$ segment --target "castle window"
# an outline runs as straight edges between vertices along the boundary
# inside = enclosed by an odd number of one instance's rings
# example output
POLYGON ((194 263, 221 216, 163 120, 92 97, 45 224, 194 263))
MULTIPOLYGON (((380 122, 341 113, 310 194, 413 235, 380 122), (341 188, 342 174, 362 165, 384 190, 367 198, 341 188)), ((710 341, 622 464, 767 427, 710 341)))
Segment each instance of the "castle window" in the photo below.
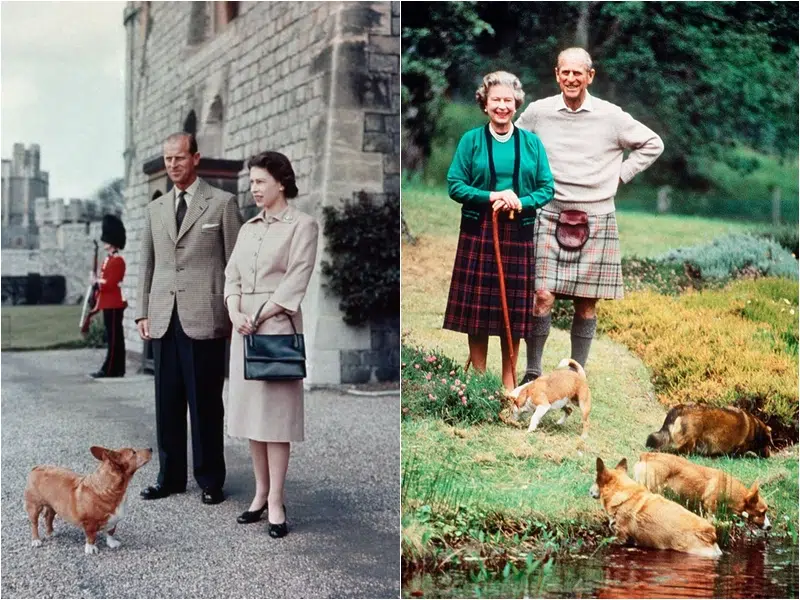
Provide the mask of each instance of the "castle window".
POLYGON ((193 1, 191 6, 188 42, 192 45, 200 44, 212 38, 224 30, 228 24, 238 16, 239 10, 239 2, 193 1))
POLYGON ((197 133, 197 119, 195 111, 191 110, 187 116, 183 126, 183 131, 187 133, 193 134, 193 135, 197 133))

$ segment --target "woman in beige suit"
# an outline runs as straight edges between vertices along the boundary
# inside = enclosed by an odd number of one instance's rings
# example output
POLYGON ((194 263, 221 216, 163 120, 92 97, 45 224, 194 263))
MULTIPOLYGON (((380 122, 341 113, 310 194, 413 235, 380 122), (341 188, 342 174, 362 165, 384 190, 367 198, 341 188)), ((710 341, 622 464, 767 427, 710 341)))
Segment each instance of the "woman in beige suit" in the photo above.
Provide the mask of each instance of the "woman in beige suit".
POLYGON ((255 495, 248 510, 236 518, 239 523, 257 522, 263 511, 268 509, 269 535, 276 538, 286 536, 287 530, 284 503, 284 485, 290 453, 290 443, 304 440, 304 412, 302 380, 276 382, 244 380, 243 336, 251 333, 276 334, 292 333, 291 318, 298 332, 302 332, 302 316, 300 309, 315 263, 319 227, 313 218, 289 205, 286 198, 295 198, 298 192, 292 167, 287 157, 278 152, 264 152, 249 159, 251 194, 261 211, 242 226, 226 269, 225 300, 234 329, 230 352, 228 419, 228 435, 249 439, 256 486, 255 495), (262 303, 264 307, 256 324, 252 321, 262 303))

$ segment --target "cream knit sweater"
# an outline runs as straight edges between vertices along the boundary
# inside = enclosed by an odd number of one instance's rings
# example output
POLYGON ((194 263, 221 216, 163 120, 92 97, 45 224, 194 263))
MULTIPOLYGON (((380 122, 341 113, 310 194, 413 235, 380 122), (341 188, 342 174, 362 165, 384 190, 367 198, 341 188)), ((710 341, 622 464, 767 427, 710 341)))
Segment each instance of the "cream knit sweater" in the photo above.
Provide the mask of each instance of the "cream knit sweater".
POLYGON ((657 134, 612 103, 591 97, 587 94, 583 107, 574 112, 565 107, 561 94, 532 102, 516 121, 516 126, 536 133, 544 145, 555 181, 555 199, 542 209, 557 212, 567 209, 583 210, 590 214, 607 214, 615 211, 614 200, 620 179, 625 183, 652 164, 664 150, 663 142, 657 134), (623 152, 626 148, 632 151, 623 162, 623 152))

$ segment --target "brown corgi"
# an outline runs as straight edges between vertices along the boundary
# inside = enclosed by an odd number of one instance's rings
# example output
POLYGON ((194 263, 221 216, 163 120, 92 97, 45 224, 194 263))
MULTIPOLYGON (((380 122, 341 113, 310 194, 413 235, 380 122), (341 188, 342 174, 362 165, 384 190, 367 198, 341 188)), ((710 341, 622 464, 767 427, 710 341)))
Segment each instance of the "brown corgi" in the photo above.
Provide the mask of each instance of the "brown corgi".
POLYGON ((550 410, 561 409, 565 412, 556 424, 562 425, 572 411, 571 402, 581 408, 583 427, 581 437, 585 438, 588 434, 588 421, 591 408, 591 395, 584 370, 579 363, 572 359, 564 359, 559 364, 557 369, 517 388, 507 394, 511 404, 513 421, 517 421, 523 412, 533 412, 527 432, 535 431, 543 416, 550 410), (576 369, 571 371, 570 366, 576 369))
POLYGON ((727 502, 732 511, 765 530, 769 530, 772 526, 766 513, 768 508, 766 503, 760 496, 757 482, 748 490, 740 481, 721 470, 699 465, 679 456, 661 453, 642 453, 634 468, 634 479, 652 491, 659 493, 666 487, 682 497, 700 501, 708 512, 715 512, 720 501, 727 502))
POLYGON ((720 408, 688 404, 674 406, 668 413, 660 430, 649 435, 646 442, 648 448, 659 450, 672 450, 678 453, 696 453, 711 456, 725 454, 740 455, 750 451, 765 457, 770 455, 769 447, 773 445, 770 428, 757 418, 742 410, 734 407, 720 408))
POLYGON ((95 543, 98 531, 105 531, 107 543, 110 548, 117 548, 121 543, 113 537, 117 524, 124 514, 127 487, 134 473, 152 458, 152 449, 140 449, 126 448, 115 450, 94 446, 89 449, 93 456, 101 462, 95 472, 82 476, 64 468, 52 466, 35 466, 29 475, 24 493, 25 507, 30 519, 32 535, 32 546, 37 547, 41 545, 38 529, 38 521, 40 513, 44 514, 47 537, 53 533, 53 519, 57 515, 83 529, 86 537, 85 554, 94 554, 99 551, 95 543))
POLYGON ((590 490, 592 497, 600 499, 603 509, 609 516, 618 538, 625 542, 632 540, 638 546, 660 549, 668 549, 713 558, 719 557, 722 553, 717 544, 715 528, 707 521, 674 502, 651 492, 644 486, 636 482, 627 475, 627 462, 624 457, 614 470, 606 469, 602 460, 598 456, 596 464, 597 474, 595 483, 590 490))

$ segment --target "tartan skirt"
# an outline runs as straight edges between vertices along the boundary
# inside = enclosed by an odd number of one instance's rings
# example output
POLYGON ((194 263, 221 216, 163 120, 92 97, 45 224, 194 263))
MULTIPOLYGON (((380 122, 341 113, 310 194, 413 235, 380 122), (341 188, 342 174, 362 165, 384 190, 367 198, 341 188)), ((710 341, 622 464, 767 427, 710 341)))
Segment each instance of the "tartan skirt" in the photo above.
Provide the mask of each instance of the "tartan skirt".
POLYGON ((619 237, 614 213, 588 216, 589 238, 581 249, 572 251, 561 249, 556 239, 557 213, 543 209, 538 212, 534 230, 536 268, 534 290, 546 289, 557 296, 603 299, 622 299, 624 294, 619 237))
MULTIPOLYGON (((491 215, 489 213, 476 228, 474 232, 460 231, 443 328, 472 335, 505 335, 497 265, 494 250, 491 215)), ((502 213, 498 219, 499 236, 512 338, 521 338, 527 336, 531 327, 534 297, 533 288, 534 244, 530 236, 519 236, 520 218, 511 221, 502 213)))

